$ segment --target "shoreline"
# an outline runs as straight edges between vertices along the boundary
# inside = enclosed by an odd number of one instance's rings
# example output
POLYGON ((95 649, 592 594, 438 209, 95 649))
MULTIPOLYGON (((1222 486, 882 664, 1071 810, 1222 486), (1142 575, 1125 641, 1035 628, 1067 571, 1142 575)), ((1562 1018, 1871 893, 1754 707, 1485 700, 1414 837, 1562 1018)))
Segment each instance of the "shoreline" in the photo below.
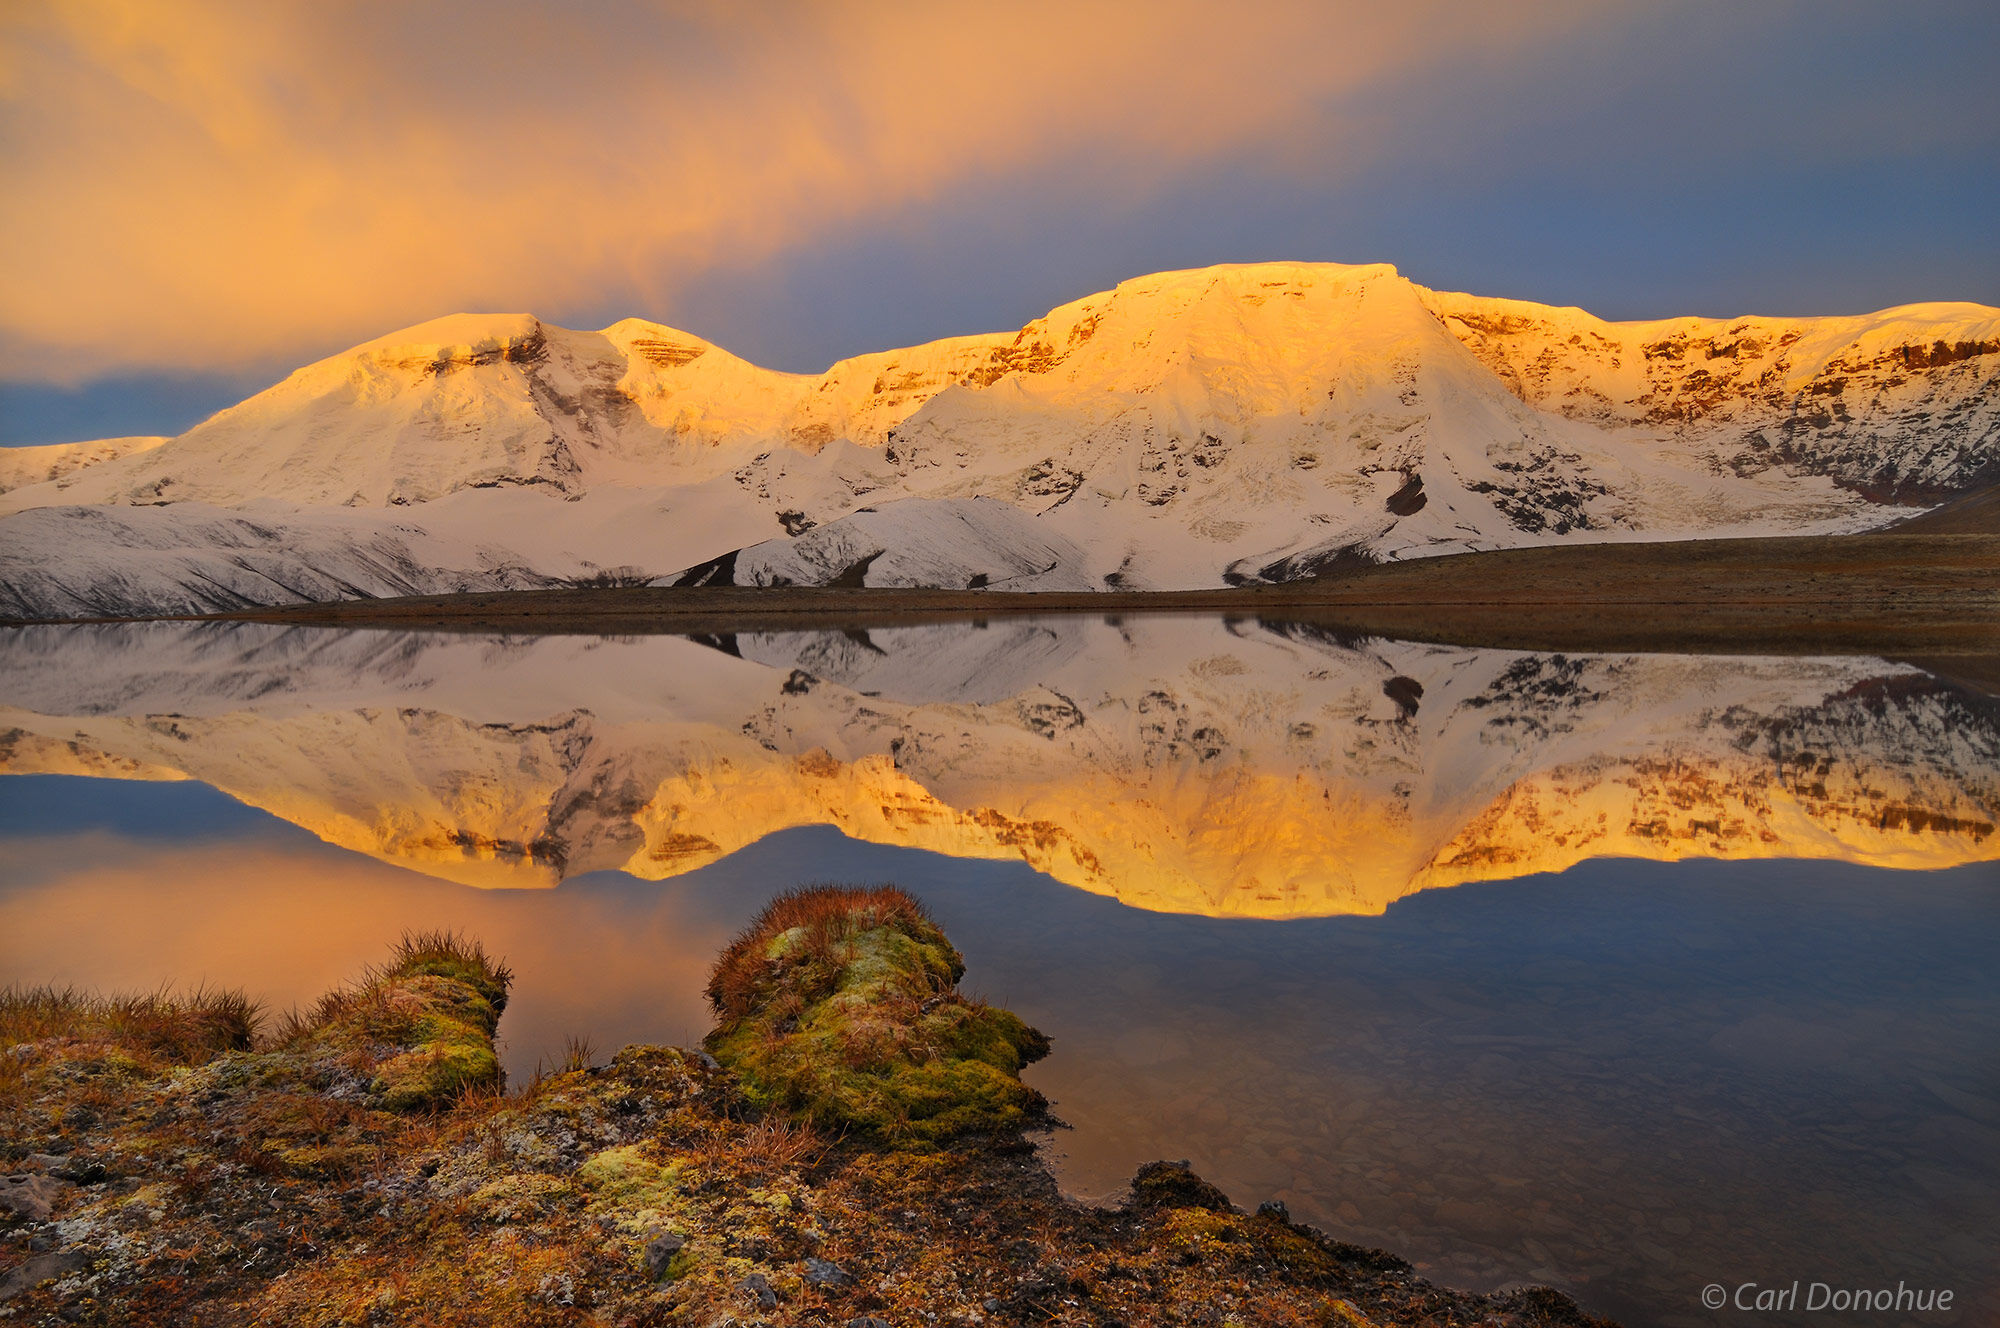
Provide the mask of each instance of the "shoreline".
POLYGON ((1200 614, 1298 624, 1353 636, 1536 651, 2000 656, 2000 534, 1888 533, 1835 536, 1555 545, 1451 555, 1372 565, 1308 581, 1206 590, 1045 592, 831 587, 636 587, 483 592, 241 608, 209 614, 16 620, 0 626, 176 621, 544 634, 727 635, 737 632, 892 627, 1005 618, 1086 614, 1109 617, 1200 614))
POLYGON ((1027 1136, 1051 1125, 1046 1102, 1018 1076, 1050 1043, 1011 1013, 957 991, 964 960, 915 901, 893 887, 817 887, 781 895, 721 954, 707 988, 718 1024, 699 1049, 630 1045, 605 1062, 575 1040, 563 1062, 510 1089, 494 1052, 514 975, 475 943, 446 932, 403 937, 386 962, 292 1016, 269 1022, 240 994, 207 989, 114 1000, 49 989, 0 990, 0 1173, 0 1315, 90 1323, 537 1325, 989 1325, 1232 1322, 1347 1328, 1441 1328, 1486 1321, 1526 1328, 1615 1328, 1547 1286, 1471 1294, 1431 1284, 1401 1258, 1296 1224, 1278 1202, 1247 1213, 1181 1162, 1146 1163, 1116 1206, 1064 1198, 1047 1160, 1027 1136))

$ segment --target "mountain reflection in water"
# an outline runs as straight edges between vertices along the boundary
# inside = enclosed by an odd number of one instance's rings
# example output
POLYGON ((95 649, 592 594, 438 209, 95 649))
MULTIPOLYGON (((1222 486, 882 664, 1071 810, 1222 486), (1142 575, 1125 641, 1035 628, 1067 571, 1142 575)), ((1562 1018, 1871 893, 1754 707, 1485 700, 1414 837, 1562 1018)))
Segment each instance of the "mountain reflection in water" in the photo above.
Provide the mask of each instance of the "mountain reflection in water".
MULTIPOLYGON (((710 1025, 702 989, 713 955, 776 890, 810 880, 897 881, 921 897, 966 954, 969 985, 1052 1035, 1054 1053, 1027 1073, 1068 1126, 1051 1137, 1064 1187, 1089 1196, 1113 1193, 1142 1160, 1183 1157, 1245 1205, 1281 1197, 1298 1219, 1417 1260, 1429 1275, 1466 1287, 1549 1280, 1633 1328, 1688 1325, 1706 1283, 1824 1278, 1955 1287, 1973 1324, 2000 1308, 2000 1251, 1976 1233, 2000 1228, 2000 992, 1991 979, 2000 908, 1990 865, 1919 874, 1834 863, 1594 860, 1554 876, 1420 894, 1380 916, 1269 921, 1152 913, 1060 885, 1016 862, 974 861, 862 843, 820 826, 786 831, 667 883, 596 872, 548 890, 473 890, 345 852, 197 784, 32 777, 0 783, 0 975, 118 990, 200 979, 244 987, 280 1011, 353 974, 403 928, 459 927, 507 956, 519 975, 500 1033, 516 1081, 587 1033, 603 1056, 629 1042, 693 1043, 710 1025)), ((1761 1320, 1810 1328, 1814 1316, 1761 1320)))
POLYGON ((1813 857, 1910 869, 1989 861, 2000 853, 2000 706, 1915 668, 1871 659, 1551 655, 1345 639, 1305 625, 1197 618, 1070 618, 700 638, 525 638, 200 624, 32 627, 0 635, 0 771, 204 781, 338 845, 467 885, 542 886, 601 868, 659 880, 705 865, 785 827, 826 823, 860 839, 974 858, 1019 859, 1060 881, 1150 910, 1268 918, 1378 912, 1413 890, 1558 870, 1591 857, 1813 857))
POLYGON ((0 633, 0 771, 31 777, 0 781, 0 978, 130 990, 206 978, 285 1008, 354 973, 403 927, 462 927, 509 957, 521 975, 501 1032, 516 1076, 586 1033, 604 1054, 629 1041, 688 1043, 708 1027, 700 989, 714 952, 774 891, 811 880, 896 880, 921 896, 965 952, 972 986, 1051 1033, 1056 1051, 1028 1072, 1071 1128, 1053 1135, 1066 1187, 1103 1195, 1151 1156, 1186 1157, 1243 1203, 1282 1197, 1301 1220, 1416 1258, 1431 1276, 1472 1287, 1545 1279, 1635 1327, 1700 1323, 1703 1284, 1827 1279, 1956 1288, 1969 1324, 2000 1310, 2000 1263, 1982 1232, 2000 1224, 2000 997, 1989 972, 1999 933, 2000 714, 1989 696, 1884 660, 1542 655, 1352 640, 1277 622, 1071 619, 717 638, 522 638, 179 624, 30 628, 0 633), (1411 892, 1563 870, 1503 885, 1411 892))

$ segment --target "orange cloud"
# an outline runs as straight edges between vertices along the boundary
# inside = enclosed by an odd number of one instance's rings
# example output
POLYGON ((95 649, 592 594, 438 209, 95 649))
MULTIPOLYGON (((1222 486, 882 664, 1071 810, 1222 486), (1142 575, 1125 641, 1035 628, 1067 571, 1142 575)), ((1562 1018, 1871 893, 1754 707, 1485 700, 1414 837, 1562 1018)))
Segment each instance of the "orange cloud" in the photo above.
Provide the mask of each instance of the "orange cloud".
POLYGON ((223 0, 31 0, 0 19, 0 144, 8 186, 0 197, 0 342, 11 376, 76 378, 118 367, 231 369, 266 364, 462 307, 551 309, 638 284, 668 306, 674 282, 718 263, 741 264, 966 183, 1085 164, 1096 187, 1127 197, 1222 154, 1251 155, 1276 169, 1336 172, 1360 152, 1338 109, 1376 85, 1515 50, 1585 12, 1572 5, 1196 3, 1191 0, 1027 0, 1014 4, 597 4, 570 9, 531 4, 228 3, 223 0))

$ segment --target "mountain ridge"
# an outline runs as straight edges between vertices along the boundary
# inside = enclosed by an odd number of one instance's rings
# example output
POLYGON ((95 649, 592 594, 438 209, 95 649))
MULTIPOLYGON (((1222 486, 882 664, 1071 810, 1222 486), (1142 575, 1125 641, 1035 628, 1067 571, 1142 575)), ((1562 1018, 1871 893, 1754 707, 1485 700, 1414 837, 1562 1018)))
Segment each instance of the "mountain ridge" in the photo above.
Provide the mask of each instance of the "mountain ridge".
MULTIPOLYGON (((1550 399, 1547 380, 1522 372, 1520 350, 1537 349, 1545 360, 1559 334, 1618 332, 1620 340, 1678 360, 1671 338, 1695 339, 1695 351, 1715 351, 1723 333, 1738 338, 1719 349, 1740 353, 1746 332, 1770 331, 1772 344, 1805 327, 1818 336, 1793 335, 1787 347, 1805 340, 1809 373, 1788 375, 1787 383, 1812 382, 1847 349, 1901 350, 1905 363, 1919 354, 1969 360, 2000 353, 2000 309, 1966 302, 1911 303, 1868 314, 1787 319, 1753 314, 1729 319, 1690 316, 1612 322, 1578 308, 1430 290, 1401 278, 1391 264, 1230 264, 1151 274, 1063 305, 1018 330, 964 335, 841 359, 818 374, 789 373, 759 366, 696 334, 641 318, 627 318, 595 331, 565 329, 529 314, 454 314, 380 336, 307 366, 168 442, 176 450, 255 413, 250 407, 281 405, 303 392, 347 386, 366 404, 381 383, 353 381, 372 370, 432 378, 499 364, 535 365, 611 348, 626 360, 618 384, 661 433, 713 446, 729 433, 753 433, 758 447, 780 440, 810 453, 838 439, 874 447, 915 413, 897 414, 912 402, 927 404, 952 387, 982 390, 1009 376, 1040 377, 1059 370, 1092 340, 1106 305, 1125 297, 1151 300, 1155 317, 1183 314, 1191 293, 1253 278, 1262 290, 1229 290, 1237 303, 1251 307, 1319 281, 1359 287, 1386 282, 1406 288, 1448 330, 1527 405, 1550 399), (681 402, 696 362, 707 398, 681 402), (669 390, 677 411, 646 409, 669 390), (718 429, 718 405, 744 412, 718 429), (1510 336, 1522 346, 1495 346, 1510 336)), ((306 495, 261 488, 196 496, 226 504, 306 495)), ((121 493, 82 485, 85 501, 155 501, 159 495, 129 486, 121 493)), ((1658 421, 1686 418, 1706 402, 1655 405, 1658 421)), ((487 421, 441 413, 437 422, 474 435, 487 421)), ((578 396, 535 403, 560 415, 592 403, 578 396)), ((401 505, 441 493, 385 493, 378 501, 401 505)), ((127 468, 139 471, 174 460, 171 451, 127 468)), ((1285 349, 1247 334, 1245 339, 1273 356, 1285 349)), ((486 482, 474 472, 457 479, 465 487, 486 482)), ((1157 392, 1156 382, 1121 383, 1157 392)), ((537 483, 532 473, 513 482, 537 483)), ((1988 383, 1981 404, 1995 395, 1988 383)))
MULTIPOLYGON (((25 561, 77 599, 92 569, 19 520, 29 509, 125 506, 170 549, 180 504, 268 508, 274 538, 315 549, 326 508, 365 512, 396 532, 421 531, 443 561, 404 581, 418 590, 455 584, 496 559, 554 581, 617 565, 664 577, 741 549, 907 500, 1007 502, 1087 553, 1075 574, 1100 585, 1167 588, 1295 579, 1357 557, 1375 560, 1567 540, 1850 532, 1949 500, 2000 477, 2000 309, 1940 302, 1841 318, 1602 321, 1580 310, 1433 291, 1382 265, 1264 263, 1153 273, 1065 304, 1013 331, 980 333, 843 359, 816 376, 764 369, 695 334, 638 318, 579 332, 527 315, 454 315, 389 334, 312 364, 167 443, 0 494, 0 585, 25 561), (615 548, 579 502, 638 508, 642 495, 666 526, 701 526, 701 538, 646 537, 615 548), (464 514, 498 489, 549 499, 525 524, 518 504, 494 503, 486 525, 464 514)), ((956 566, 948 549, 910 546, 889 561, 956 566)), ((165 557, 160 576, 184 589, 196 572, 165 557)), ((911 517, 907 542, 951 524, 911 517)))

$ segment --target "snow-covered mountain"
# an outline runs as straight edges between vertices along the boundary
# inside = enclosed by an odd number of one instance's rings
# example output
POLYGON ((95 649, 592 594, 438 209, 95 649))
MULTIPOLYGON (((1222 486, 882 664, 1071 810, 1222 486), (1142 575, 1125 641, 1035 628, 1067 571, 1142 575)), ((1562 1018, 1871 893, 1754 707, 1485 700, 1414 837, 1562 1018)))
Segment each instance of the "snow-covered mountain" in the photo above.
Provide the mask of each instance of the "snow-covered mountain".
POLYGON ((1312 628, 1191 618, 1068 618, 848 632, 755 633, 717 639, 508 638, 210 624, 21 627, 0 636, 8 693, 0 712, 0 771, 202 780, 357 851, 471 885, 538 886, 604 867, 658 880, 700 866, 783 827, 829 823, 858 838, 972 857, 1022 860, 1062 881, 1149 909, 1259 916, 1376 912, 1412 890, 1561 869, 1587 857, 1822 857, 1917 869, 2000 858, 2000 713, 1991 700, 1883 660, 1544 655, 1332 639, 1312 628))
MULTIPOLYGON (((973 507, 948 520, 936 503, 1004 502, 1031 519, 1035 545, 1082 551, 1080 584, 1175 587, 1296 578, 1343 562, 1562 540, 1845 531, 1869 528, 2000 478, 2000 310, 1970 304, 1910 306, 1863 317, 1606 323, 1580 311, 1427 290, 1384 266, 1272 263, 1154 274, 1065 306, 1015 332, 963 337, 844 361, 815 376, 763 370, 693 335, 634 319, 594 332, 564 330, 523 315, 442 318, 321 361, 171 441, 0 493, 0 516, 50 508, 124 506, 124 548, 158 547, 164 572, 118 592, 132 610, 223 593, 256 603, 296 597, 283 578, 229 577, 226 593, 194 583, 245 546, 202 542, 217 509, 256 509, 271 543, 310 563, 349 567, 348 539, 426 547, 398 583, 445 590, 492 564, 550 581, 617 565, 664 577, 757 545, 738 565, 837 577, 822 547, 876 541, 881 575, 979 575, 948 541, 1000 524, 973 507), (789 553, 771 547, 865 510, 879 518, 789 553), (653 513, 658 525, 606 523, 604 510, 653 513)), ((91 554, 64 520, 0 518, 0 582, 16 617, 103 600, 91 554), (13 568, 41 569, 25 589, 13 568)), ((1024 543, 1012 564, 1040 565, 1024 543)))

